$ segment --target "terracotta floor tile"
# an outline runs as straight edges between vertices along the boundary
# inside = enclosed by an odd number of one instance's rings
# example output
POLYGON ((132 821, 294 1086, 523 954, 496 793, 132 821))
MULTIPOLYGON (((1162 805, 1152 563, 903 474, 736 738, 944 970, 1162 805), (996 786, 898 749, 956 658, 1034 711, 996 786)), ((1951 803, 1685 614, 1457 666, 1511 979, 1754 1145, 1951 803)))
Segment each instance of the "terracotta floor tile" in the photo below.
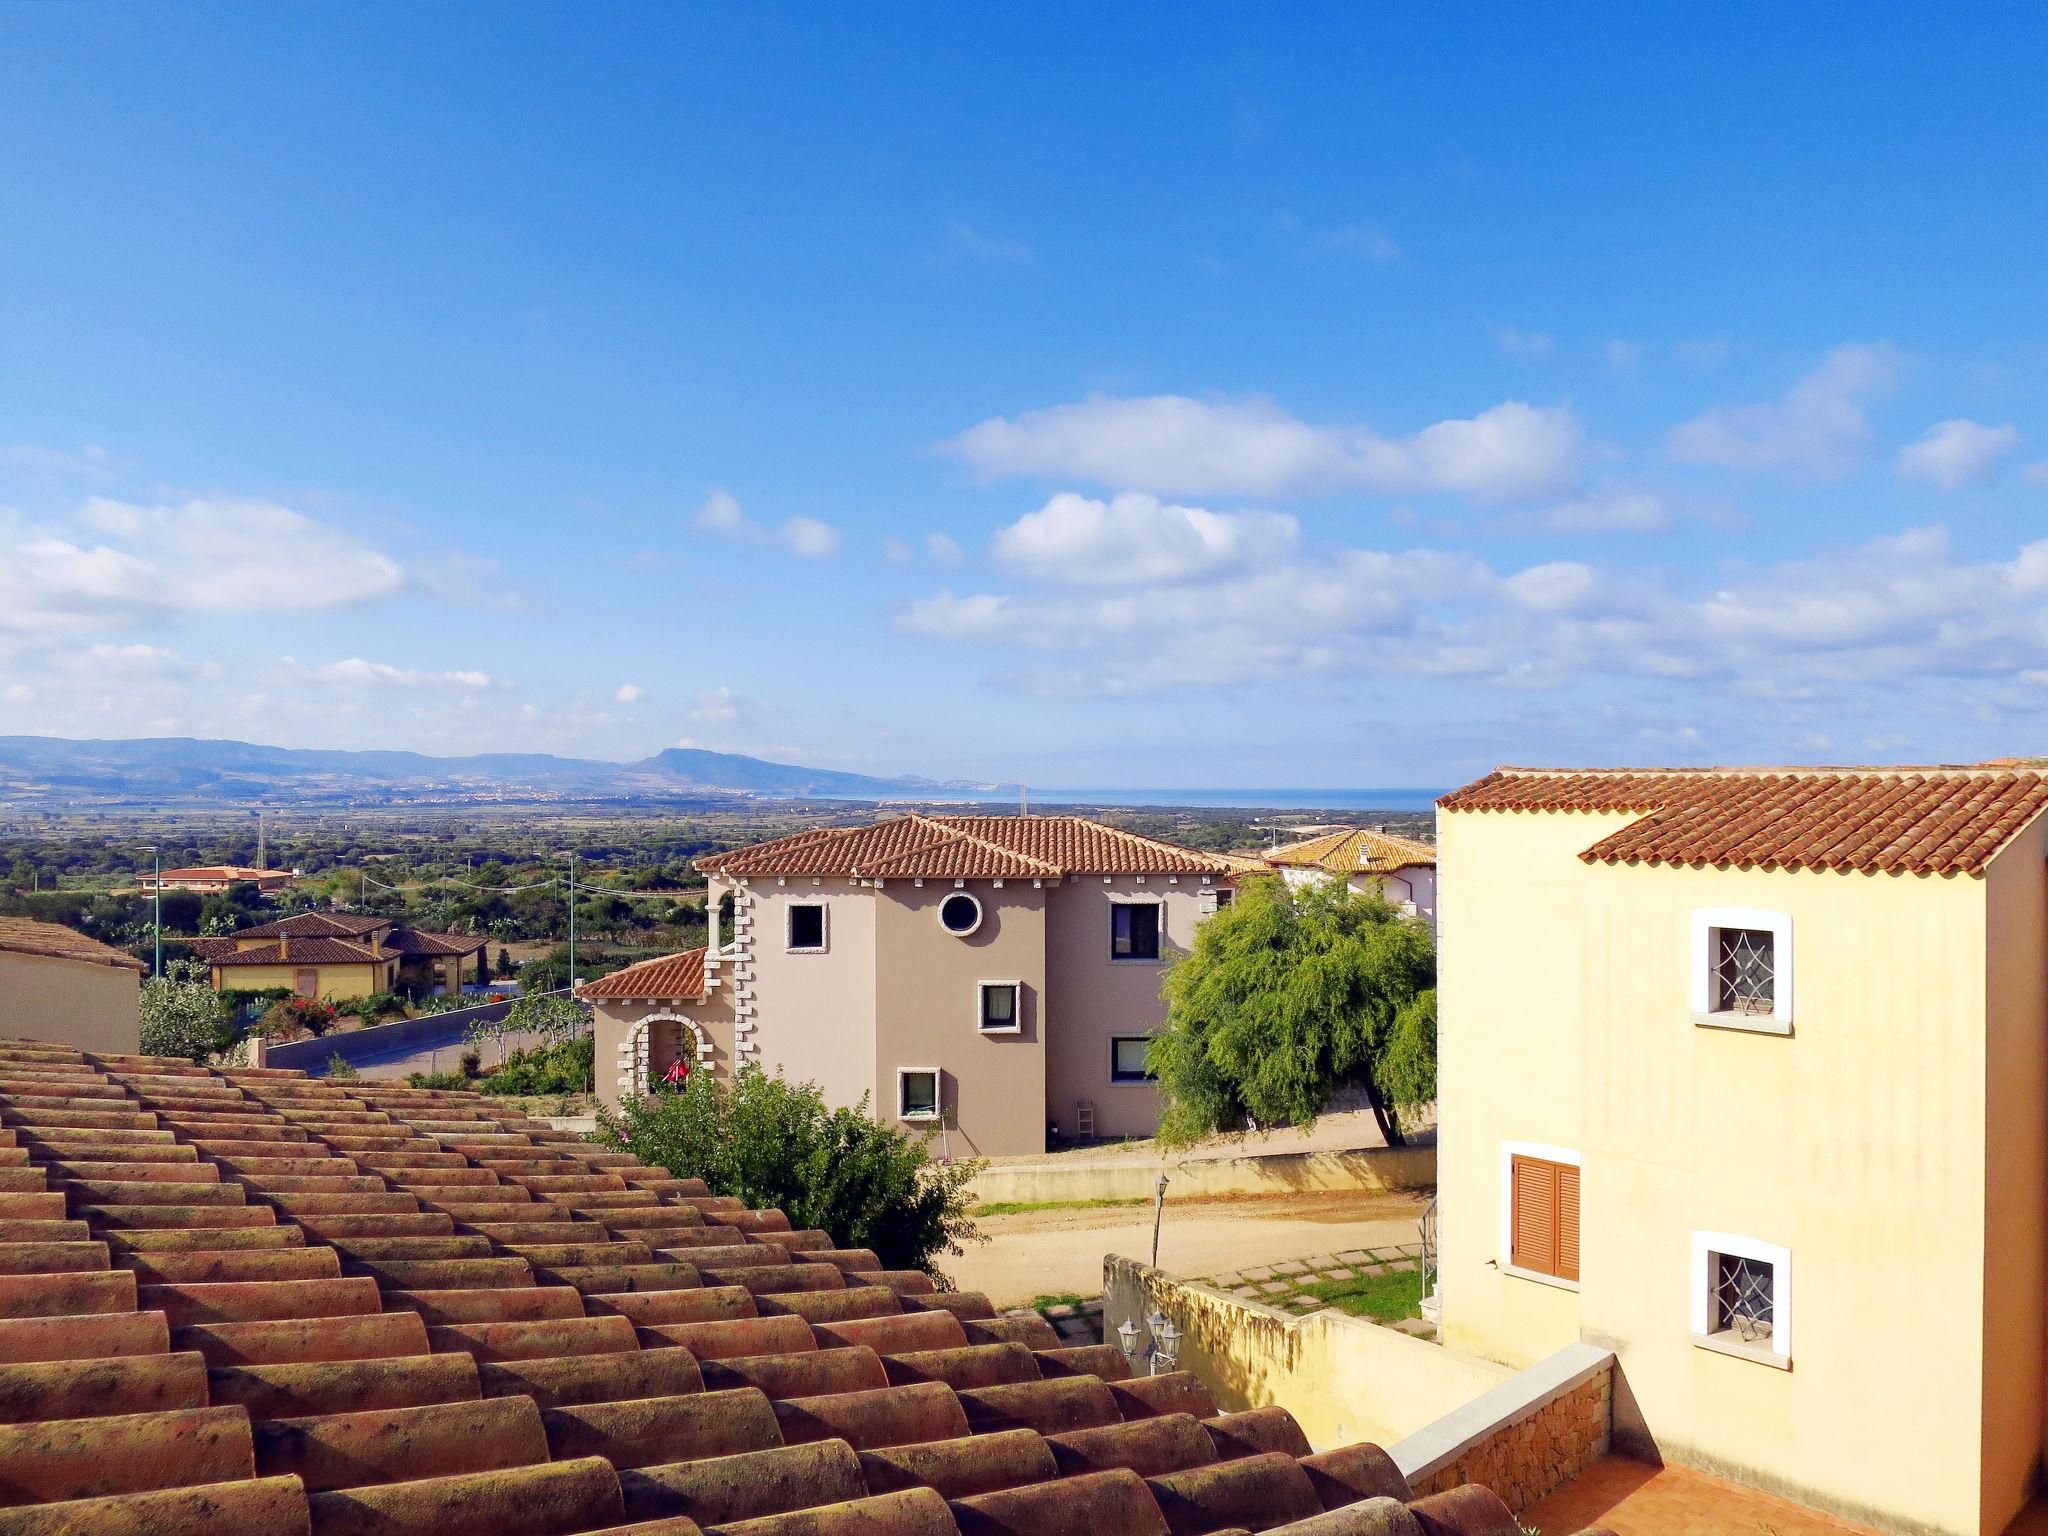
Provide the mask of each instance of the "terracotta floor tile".
POLYGON ((1566 1536, 1588 1526, 1605 1526, 1621 1536, 1755 1536, 1766 1530, 1777 1536, 1876 1536, 1866 1527, 1844 1522, 1792 1502, 1684 1468, 1654 1466, 1611 1456, 1521 1514, 1522 1524, 1547 1536, 1566 1536))

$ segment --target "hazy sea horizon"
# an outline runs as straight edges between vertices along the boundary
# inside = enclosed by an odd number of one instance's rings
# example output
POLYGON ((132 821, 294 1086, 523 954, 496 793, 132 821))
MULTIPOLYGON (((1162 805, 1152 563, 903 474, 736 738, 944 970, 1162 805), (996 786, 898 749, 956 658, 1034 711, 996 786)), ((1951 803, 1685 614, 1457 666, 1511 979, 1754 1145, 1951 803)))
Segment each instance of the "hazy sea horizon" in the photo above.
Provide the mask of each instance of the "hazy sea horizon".
POLYGON ((1029 797, 1034 805, 1064 805, 1068 804, 1240 809, 1426 812, 1447 789, 1404 787, 1370 787, 1366 788, 1183 788, 1032 789, 1029 797))

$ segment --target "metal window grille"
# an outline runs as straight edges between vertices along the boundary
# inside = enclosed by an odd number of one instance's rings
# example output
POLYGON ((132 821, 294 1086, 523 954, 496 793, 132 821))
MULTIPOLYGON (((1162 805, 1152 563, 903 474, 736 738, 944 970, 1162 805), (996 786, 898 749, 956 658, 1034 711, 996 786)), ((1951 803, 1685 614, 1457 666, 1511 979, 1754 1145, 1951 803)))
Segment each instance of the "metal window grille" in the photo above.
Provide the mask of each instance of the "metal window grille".
POLYGON ((1768 1342, 1773 1332, 1775 1269, 1769 1262, 1717 1253, 1714 1268, 1714 1302, 1720 1330, 1731 1332, 1746 1343, 1768 1342))
POLYGON ((1775 958, 1774 935, 1764 930, 1725 928, 1715 930, 1715 983, 1717 1011, 1766 1017, 1775 1011, 1775 958))

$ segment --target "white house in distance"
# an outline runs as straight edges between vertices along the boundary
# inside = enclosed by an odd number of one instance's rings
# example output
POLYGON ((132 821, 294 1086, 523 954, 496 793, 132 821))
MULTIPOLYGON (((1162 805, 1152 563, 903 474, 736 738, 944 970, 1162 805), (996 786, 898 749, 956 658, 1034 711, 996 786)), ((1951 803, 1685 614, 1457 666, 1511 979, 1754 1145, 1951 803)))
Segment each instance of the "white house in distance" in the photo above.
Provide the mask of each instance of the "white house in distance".
POLYGON ((1265 859, 1292 886, 1320 879, 1340 879, 1356 891, 1375 893, 1435 927, 1437 901, 1436 886, 1437 852, 1435 846, 1391 833, 1382 827, 1331 829, 1302 842, 1269 850, 1265 859))

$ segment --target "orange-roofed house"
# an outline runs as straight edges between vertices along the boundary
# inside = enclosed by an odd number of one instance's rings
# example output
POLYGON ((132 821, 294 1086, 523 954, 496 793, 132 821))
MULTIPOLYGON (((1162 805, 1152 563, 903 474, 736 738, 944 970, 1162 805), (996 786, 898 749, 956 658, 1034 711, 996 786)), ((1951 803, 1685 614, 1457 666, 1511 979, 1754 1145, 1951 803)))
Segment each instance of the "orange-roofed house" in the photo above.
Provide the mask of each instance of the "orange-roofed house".
POLYGON ((862 1102, 886 1122, 939 1128, 944 1148, 956 1157, 1042 1152, 1054 1123, 1063 1137, 1147 1135, 1158 1128, 1158 1093, 1144 1066, 1149 1040, 1166 1019, 1159 988, 1164 965, 1191 944, 1196 925, 1228 898, 1242 859, 1194 851, 1073 816, 905 815, 858 827, 809 831, 706 858, 712 942, 700 962, 686 955, 631 968, 583 989, 599 1010, 600 1077, 608 1095, 641 1091, 681 1054, 726 1070, 750 1061, 818 1082, 835 1104, 862 1102), (732 896, 732 933, 719 932, 719 907, 732 896))
POLYGON ((293 878, 291 871, 222 865, 180 868, 163 870, 160 874, 145 874, 140 884, 145 892, 183 890, 202 894, 223 893, 240 883, 253 884, 261 894, 270 894, 287 886, 293 878))
POLYGON ((95 1052, 133 1052, 138 1048, 139 984, 146 967, 141 960, 68 927, 19 917, 0 917, 0 1037, 51 1041, 95 1052))
POLYGON ((1388 832, 1384 827, 1355 828, 1345 827, 1328 830, 1307 840, 1269 850, 1264 859, 1291 885, 1317 880, 1338 880, 1358 891, 1378 895, 1410 914, 1434 923, 1436 911, 1436 846, 1388 832))
POLYGON ((214 989, 257 990, 288 987, 298 996, 333 1001, 367 997, 380 992, 459 995, 466 975, 479 969, 486 941, 473 935, 435 933, 408 928, 372 915, 308 912, 237 931, 230 936, 188 940, 210 966, 214 989))
POLYGON ((1882 1530, 1996 1536, 2035 1490, 2048 1421, 2048 773, 1993 765, 1915 769, 1500 770, 1440 800, 1440 1307, 1445 1343, 1521 1367, 1581 1339, 1617 1352, 1616 1443, 1786 1494, 1882 1530))

